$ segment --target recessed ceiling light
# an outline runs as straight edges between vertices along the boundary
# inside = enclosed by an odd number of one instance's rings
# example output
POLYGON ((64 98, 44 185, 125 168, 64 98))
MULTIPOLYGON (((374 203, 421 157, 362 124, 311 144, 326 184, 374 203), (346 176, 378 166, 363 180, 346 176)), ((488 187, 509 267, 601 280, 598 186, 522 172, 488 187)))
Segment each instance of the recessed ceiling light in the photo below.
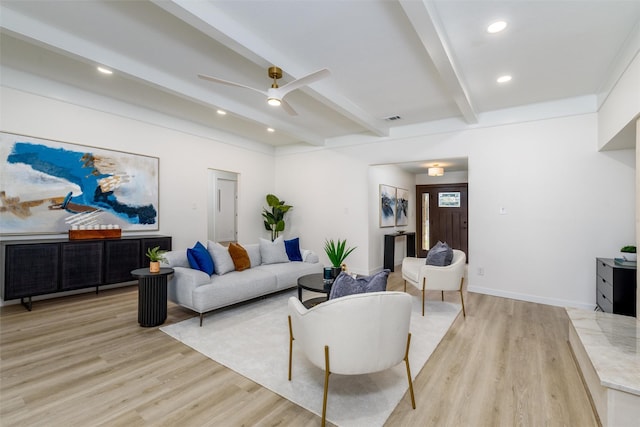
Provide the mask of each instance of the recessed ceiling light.
POLYGON ((97 70, 100 72, 104 74, 110 75, 114 73, 110 70, 104 67, 98 65, 97 70))
POLYGON ((219 109, 216 111, 218 115, 226 115, 227 113, 226 111, 219 109))
POLYGON ((498 77, 496 81, 499 83, 504 83, 508 82, 512 80, 512 76, 510 75, 504 75, 499 77, 498 77))
POLYGON ((275 129, 269 127, 268 129, 267 127, 267 131, 272 133, 275 132, 275 129))
POLYGON ((492 33, 497 33, 502 31, 506 28, 507 24, 505 21, 496 21, 488 26, 487 28, 487 32, 492 33))

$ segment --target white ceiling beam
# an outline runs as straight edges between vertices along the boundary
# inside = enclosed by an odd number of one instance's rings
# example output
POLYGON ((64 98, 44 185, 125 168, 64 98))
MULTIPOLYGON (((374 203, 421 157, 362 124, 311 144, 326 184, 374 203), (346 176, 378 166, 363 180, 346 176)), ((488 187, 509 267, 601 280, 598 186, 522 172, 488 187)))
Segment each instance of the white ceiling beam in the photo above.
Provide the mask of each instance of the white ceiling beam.
MULTIPOLYGON (((295 80, 317 70, 309 70, 289 58, 278 49, 273 47, 215 6, 215 2, 196 2, 188 0, 152 0, 155 4, 217 41, 261 67, 266 68, 276 64, 295 80)), ((332 89, 330 84, 319 82, 300 89, 320 102, 378 136, 389 136, 389 127, 383 119, 374 117, 352 102, 337 91, 332 89)))
POLYGON ((89 63, 105 65, 126 75, 144 81, 175 95, 206 105, 223 109, 235 115, 248 118, 253 121, 291 135, 313 145, 322 146, 325 142, 324 137, 294 124, 289 120, 278 119, 257 109, 249 107, 221 95, 203 92, 200 86, 176 77, 129 57, 94 44, 58 28, 50 26, 23 15, 15 11, 0 6, 0 10, 3 16, 1 27, 19 37, 39 43, 43 45, 54 47, 58 52, 78 60, 89 63))
POLYGON ((461 74, 457 68, 452 54, 448 46, 446 34, 432 2, 427 0, 398 0, 425 49, 435 66, 446 87, 452 96, 454 101, 467 123, 478 123, 478 118, 468 94, 461 74))

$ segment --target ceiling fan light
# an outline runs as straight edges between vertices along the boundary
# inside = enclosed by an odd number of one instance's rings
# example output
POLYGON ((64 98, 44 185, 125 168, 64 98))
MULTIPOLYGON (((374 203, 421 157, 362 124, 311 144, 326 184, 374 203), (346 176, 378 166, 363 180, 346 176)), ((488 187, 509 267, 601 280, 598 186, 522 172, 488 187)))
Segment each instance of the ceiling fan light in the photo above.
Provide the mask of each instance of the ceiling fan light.
POLYGON ((281 104, 281 100, 276 98, 268 98, 267 103, 272 106, 280 106, 281 104))
POLYGON ((443 176, 444 174, 444 168, 440 167, 429 167, 428 170, 428 176, 443 176))

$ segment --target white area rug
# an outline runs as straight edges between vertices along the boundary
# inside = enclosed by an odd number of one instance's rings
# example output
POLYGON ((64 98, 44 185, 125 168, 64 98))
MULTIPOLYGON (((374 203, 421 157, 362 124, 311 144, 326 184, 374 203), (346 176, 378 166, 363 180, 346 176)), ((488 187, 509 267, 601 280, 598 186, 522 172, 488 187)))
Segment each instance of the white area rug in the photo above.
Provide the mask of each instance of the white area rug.
MULTIPOLYGON (((289 335, 287 319, 287 299, 298 294, 293 290, 261 300, 215 312, 205 316, 203 327, 199 327, 199 317, 159 328, 164 332, 199 352, 312 412, 321 416, 324 378, 324 372, 307 361, 301 351, 297 351, 294 340, 292 381, 287 380, 289 335)), ((405 364, 401 363, 393 369, 371 375, 345 376, 334 374, 330 375, 327 411, 327 420, 339 426, 382 426, 408 389, 405 364)), ((413 379, 418 374, 459 313, 460 305, 437 301, 427 301, 425 318, 421 316, 421 303, 419 297, 415 297, 410 329, 412 334, 410 353, 410 366, 413 379)), ((416 394, 416 404, 429 397, 416 394)), ((410 398, 402 403, 410 406, 410 398)))

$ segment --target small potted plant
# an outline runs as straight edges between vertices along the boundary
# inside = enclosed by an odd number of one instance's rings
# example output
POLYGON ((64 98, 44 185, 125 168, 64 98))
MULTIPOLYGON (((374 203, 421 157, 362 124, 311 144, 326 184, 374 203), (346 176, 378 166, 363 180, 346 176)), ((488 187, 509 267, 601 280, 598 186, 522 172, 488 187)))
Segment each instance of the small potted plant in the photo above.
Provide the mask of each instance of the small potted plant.
POLYGON ((334 279, 343 269, 343 265, 345 270, 347 266, 343 264, 344 261, 350 253, 354 251, 358 247, 348 248, 346 246, 346 239, 342 241, 338 239, 337 241, 330 239, 325 241, 324 249, 332 265, 332 275, 334 279))
POLYGON ((620 250, 622 256, 625 261, 635 262, 637 261, 636 246, 630 245, 629 245, 622 247, 620 250))
POLYGON ((157 246, 152 248, 148 248, 146 255, 149 258, 150 262, 149 268, 151 273, 158 273, 160 270, 160 262, 165 260, 164 256, 165 250, 161 250, 159 246, 157 246))

